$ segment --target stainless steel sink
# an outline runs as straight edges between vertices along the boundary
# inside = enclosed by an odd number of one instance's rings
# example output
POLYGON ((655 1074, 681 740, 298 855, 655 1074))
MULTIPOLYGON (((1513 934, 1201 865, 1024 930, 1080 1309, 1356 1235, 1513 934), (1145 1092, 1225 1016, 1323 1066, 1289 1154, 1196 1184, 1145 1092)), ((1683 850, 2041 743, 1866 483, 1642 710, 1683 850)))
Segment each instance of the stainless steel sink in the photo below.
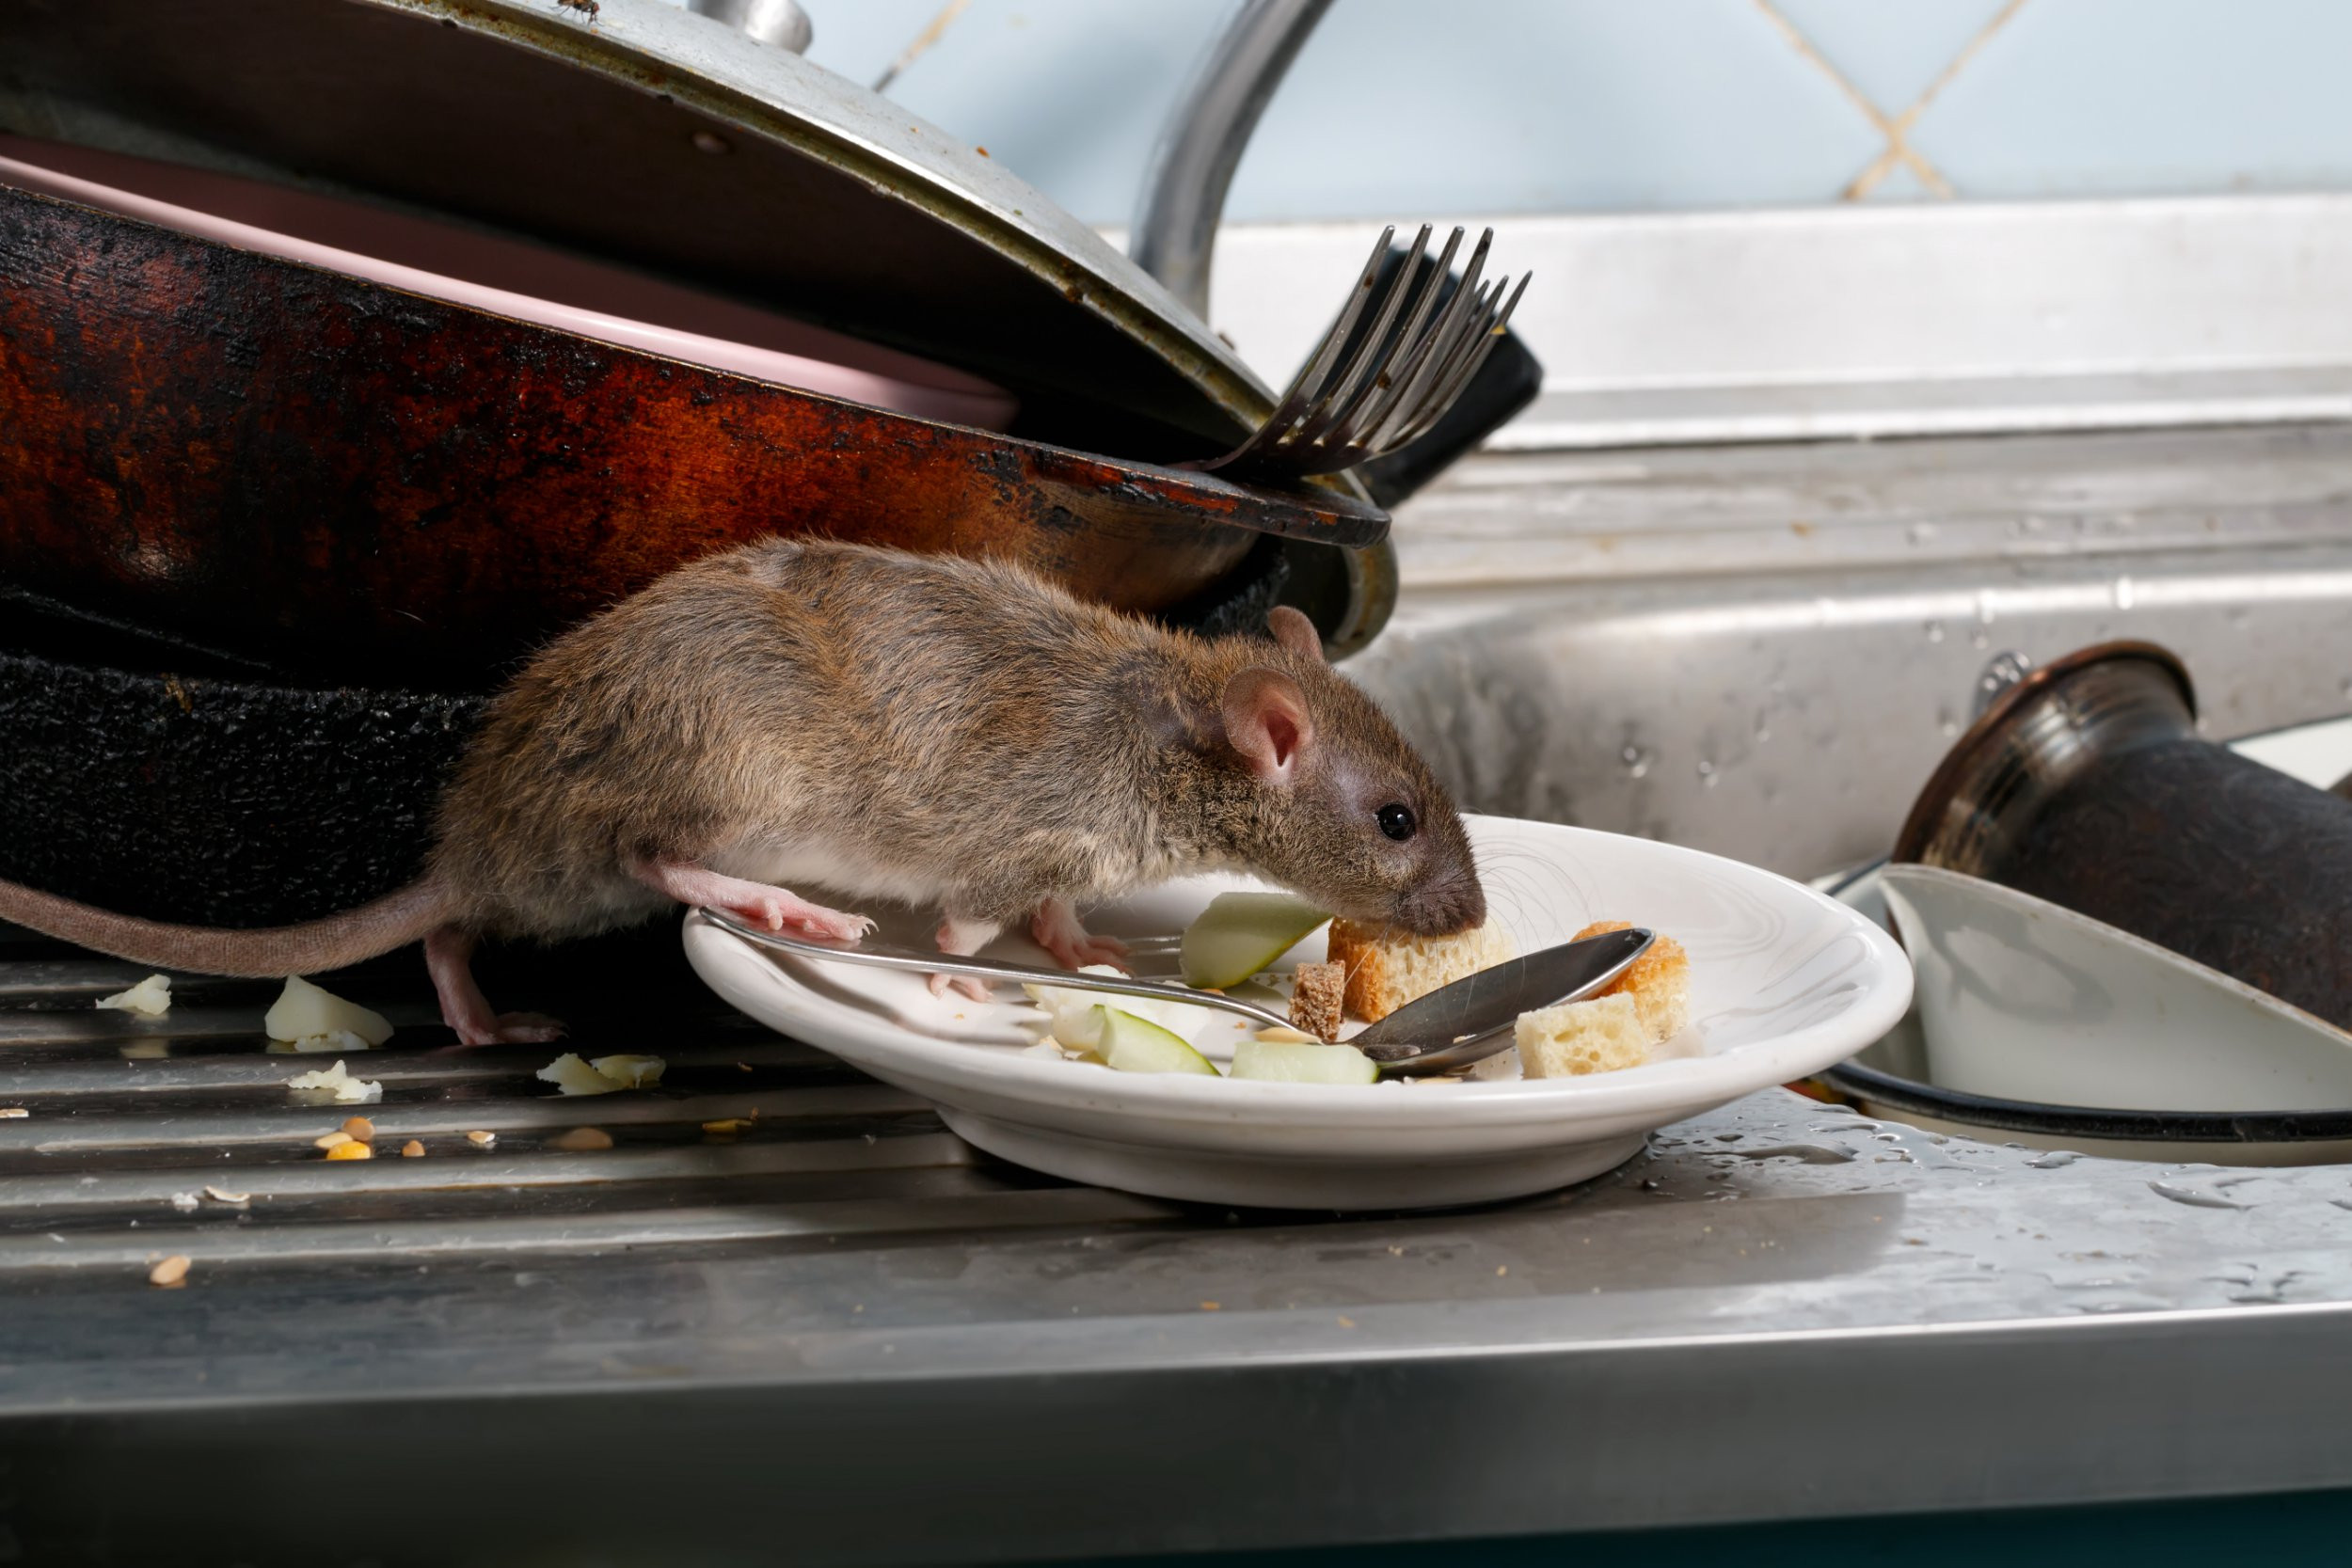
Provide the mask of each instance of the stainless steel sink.
POLYGON ((2333 424, 1478 457, 1405 507, 1395 528, 1406 589, 1388 632, 1346 668, 1386 704, 1469 807, 1660 837, 1806 876, 1883 851, 1928 771, 1971 716, 1978 680, 1991 659, 2011 649, 2040 660, 2103 638, 2143 637, 2179 652, 2197 678, 2203 727, 2224 737, 2352 710, 2352 426, 2333 424))

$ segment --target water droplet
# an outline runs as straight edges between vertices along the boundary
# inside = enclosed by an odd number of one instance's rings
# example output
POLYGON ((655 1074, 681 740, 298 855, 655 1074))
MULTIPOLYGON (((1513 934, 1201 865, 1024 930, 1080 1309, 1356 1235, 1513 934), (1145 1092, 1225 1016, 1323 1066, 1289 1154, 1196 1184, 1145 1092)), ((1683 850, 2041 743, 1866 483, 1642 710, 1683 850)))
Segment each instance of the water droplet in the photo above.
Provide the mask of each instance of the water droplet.
POLYGON ((1931 643, 1940 643, 1945 640, 1946 630, 1943 623, 1939 620, 1931 620, 1926 623, 1923 629, 1927 641, 1931 643))
POLYGON ((2175 1203, 2192 1207, 2226 1210, 2242 1210, 2250 1207, 2214 1193, 2199 1191, 2160 1180, 2152 1180, 2147 1184, 2156 1195, 2175 1203))
POLYGON ((1629 775, 1636 780, 1645 777, 1653 760, 1650 753, 1638 747, 1629 745, 1621 751, 1621 760, 1629 775))
POLYGON ((2128 610, 2134 607, 2136 594, 2132 579, 2127 577, 2118 577, 2112 588, 2113 602, 2118 610, 2128 610))
POLYGON ((1697 765, 1697 773, 1703 786, 1713 787, 1718 782, 1720 775, 1718 769, 1711 760, 1702 758, 1697 765))
POLYGON ((1990 638, 1985 631, 1979 629, 1972 634, 1971 644, 1975 649, 1982 650, 1990 647, 1990 638))
POLYGON ((1939 707, 1937 721, 1940 733, 1947 737, 1956 736, 1960 727, 1958 721, 1947 708, 1939 707))
POLYGON ((2077 1152, 2063 1150, 2054 1150, 2039 1156, 2025 1163, 2028 1168, 2044 1169, 2062 1168, 2074 1163, 2083 1157, 2077 1152))
POLYGON ((1908 541, 1915 546, 1923 544, 1934 539, 1938 531, 1934 524, 1927 522, 1917 522, 1908 526, 1907 534, 1908 541))

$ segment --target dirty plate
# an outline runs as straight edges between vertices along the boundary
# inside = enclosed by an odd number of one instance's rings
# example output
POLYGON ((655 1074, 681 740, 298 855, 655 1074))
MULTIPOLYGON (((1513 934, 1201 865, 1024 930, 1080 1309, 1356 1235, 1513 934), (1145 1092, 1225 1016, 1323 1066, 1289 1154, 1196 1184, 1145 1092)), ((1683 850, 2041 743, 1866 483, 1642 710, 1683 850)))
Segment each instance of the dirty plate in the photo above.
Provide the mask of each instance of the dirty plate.
MULTIPOLYGON (((1779 876, 1693 850, 1561 825, 1470 818, 1492 912, 1525 951, 1566 941, 1592 919, 1626 919, 1677 937, 1691 953, 1694 1021, 1645 1067, 1572 1080, 1518 1081, 1507 1054, 1483 1081, 1321 1085, 1135 1074, 1029 1053, 1044 1020, 1022 996, 987 1004, 931 996, 920 977, 770 953, 691 914, 684 928, 688 957, 707 983, 744 1012, 937 1104, 949 1128, 991 1154, 1057 1176, 1142 1194, 1218 1204, 1343 1210, 1431 1208, 1527 1196, 1597 1175, 1631 1156, 1650 1130, 1822 1069, 1877 1039, 1904 1014, 1912 990, 1910 968, 1889 936, 1855 912, 1779 876)), ((1255 883, 1220 876, 1172 882, 1093 914, 1092 928, 1132 939, 1180 932, 1216 893, 1255 883)), ((1204 1053, 1221 1061, 1243 1033, 1221 1022, 1205 1033, 1204 1053)), ((896 940, 919 937, 929 923, 874 911, 896 940)), ((1319 932, 1282 959, 1282 967, 1323 958, 1319 932)), ((990 951, 1038 961, 1036 949, 1009 938, 990 951)))

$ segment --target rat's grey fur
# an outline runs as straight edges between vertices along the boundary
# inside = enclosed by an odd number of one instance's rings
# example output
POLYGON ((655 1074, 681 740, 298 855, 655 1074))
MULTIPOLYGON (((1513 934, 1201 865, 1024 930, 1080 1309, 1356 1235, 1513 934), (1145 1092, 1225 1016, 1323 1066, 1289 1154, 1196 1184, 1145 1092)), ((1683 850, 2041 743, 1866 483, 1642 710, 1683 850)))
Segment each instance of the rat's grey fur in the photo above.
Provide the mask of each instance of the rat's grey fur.
POLYGON ((546 1030, 501 1035, 465 971, 480 936, 561 940, 645 919, 668 905, 643 875, 649 863, 685 863, 763 883, 809 876, 850 895, 931 901, 970 927, 1028 917, 1052 899, 1077 906, 1179 874, 1222 867, 1255 871, 1340 914, 1438 935, 1483 921, 1485 899, 1459 816, 1422 760, 1362 692, 1328 668, 1303 616, 1278 610, 1275 640, 1194 637, 1083 603, 1019 567, 831 543, 776 540, 695 562, 552 641, 496 700, 446 791, 425 879, 373 905, 305 926, 256 932, 156 926, 0 881, 0 917, 159 968, 267 975, 340 967, 426 936, 450 1019, 467 1037, 543 1037, 546 1030), (1391 801, 1409 806, 1421 830, 1403 844, 1381 835, 1375 814, 1391 801), (1271 712, 1296 744, 1276 744, 1254 727, 1271 712))

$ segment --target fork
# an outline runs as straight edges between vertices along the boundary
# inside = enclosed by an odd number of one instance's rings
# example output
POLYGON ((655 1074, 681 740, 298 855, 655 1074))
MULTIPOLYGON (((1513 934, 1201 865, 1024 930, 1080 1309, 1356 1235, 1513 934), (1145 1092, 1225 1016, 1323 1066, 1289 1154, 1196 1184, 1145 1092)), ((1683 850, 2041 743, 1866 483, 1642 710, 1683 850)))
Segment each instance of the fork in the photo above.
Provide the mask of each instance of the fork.
POLYGON ((1423 274, 1420 265, 1434 230, 1423 224, 1404 262, 1384 283, 1379 276, 1395 230, 1385 230, 1343 309, 1266 421, 1242 447, 1194 466, 1204 471, 1234 467, 1279 469, 1299 476, 1338 472, 1401 448, 1428 431, 1452 406, 1501 336, 1529 280, 1524 273, 1514 289, 1507 275, 1479 282, 1493 231, 1483 231, 1458 286, 1440 307, 1439 297, 1467 230, 1455 227, 1433 267, 1423 274), (1357 328, 1369 313, 1372 325, 1358 337, 1357 328))

